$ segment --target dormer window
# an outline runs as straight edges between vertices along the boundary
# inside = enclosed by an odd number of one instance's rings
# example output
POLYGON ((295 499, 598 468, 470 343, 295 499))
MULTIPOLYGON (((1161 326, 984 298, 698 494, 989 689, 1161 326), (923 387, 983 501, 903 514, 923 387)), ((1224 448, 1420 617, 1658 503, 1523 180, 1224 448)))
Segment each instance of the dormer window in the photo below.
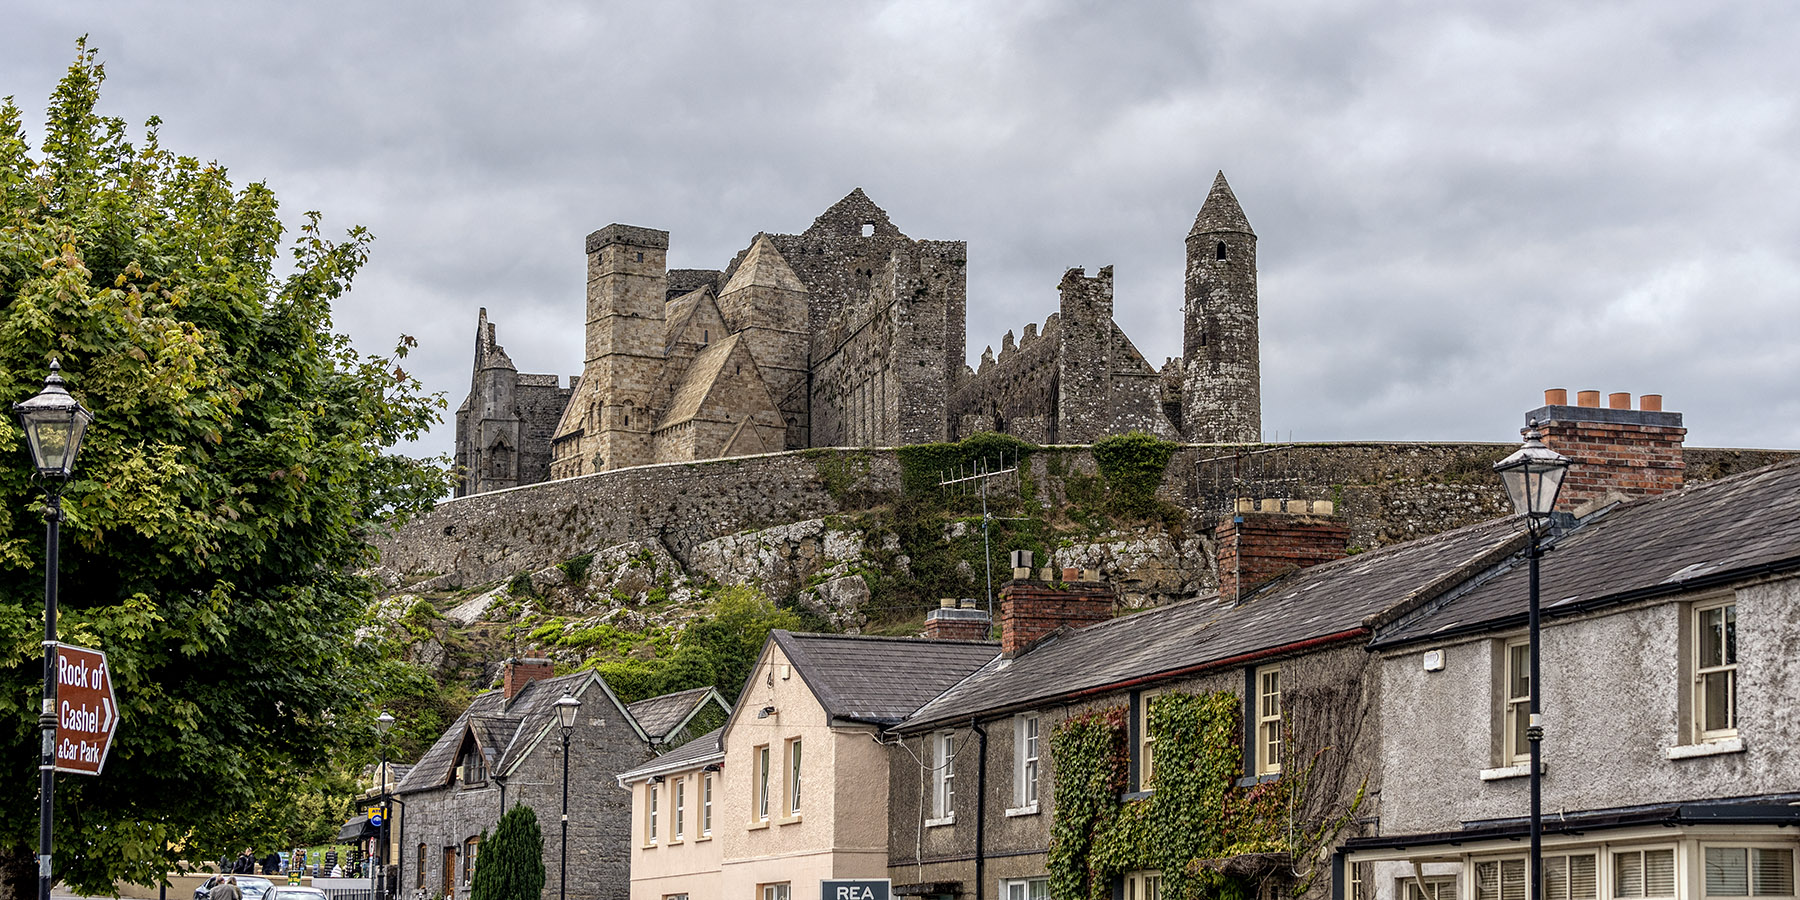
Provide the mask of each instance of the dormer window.
POLYGON ((486 763, 484 755, 472 744, 468 744, 465 748, 457 766, 458 779, 464 786, 472 786, 484 784, 487 778, 486 763))

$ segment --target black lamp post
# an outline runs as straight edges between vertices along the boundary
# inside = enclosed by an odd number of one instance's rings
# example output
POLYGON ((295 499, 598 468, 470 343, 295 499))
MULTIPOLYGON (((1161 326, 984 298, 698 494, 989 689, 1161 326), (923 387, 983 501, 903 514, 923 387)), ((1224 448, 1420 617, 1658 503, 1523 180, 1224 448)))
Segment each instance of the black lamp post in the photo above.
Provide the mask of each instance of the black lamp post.
POLYGON ((57 719, 55 712, 56 689, 57 601, 61 509, 60 494, 70 476, 85 431, 94 416, 66 391, 58 362, 52 361, 42 389, 33 397, 12 407, 22 424, 37 473, 46 483, 46 556, 43 701, 41 711, 39 899, 49 900, 52 881, 52 833, 55 765, 54 748, 57 719))
POLYGON ((1528 526, 1529 596, 1528 630, 1529 674, 1529 723, 1526 733, 1529 742, 1530 838, 1530 900, 1542 900, 1541 844, 1541 746, 1543 733, 1540 716, 1539 630, 1539 560, 1543 553, 1540 541, 1540 527, 1551 515, 1571 460, 1546 447, 1533 419, 1522 432, 1526 439, 1520 450, 1493 466, 1500 475, 1516 511, 1526 517, 1528 526))
POLYGON ((562 795, 559 890, 559 900, 565 900, 566 893, 568 817, 568 785, 569 743, 581 702, 566 692, 554 705, 561 726, 562 748, 562 795))
POLYGON ((388 896, 388 871, 387 858, 389 854, 388 832, 390 827, 391 812, 389 808, 387 766, 387 750, 386 737, 396 720, 390 713, 383 711, 376 719, 380 757, 380 807, 382 819, 378 837, 379 865, 379 877, 377 881, 378 897, 388 896))

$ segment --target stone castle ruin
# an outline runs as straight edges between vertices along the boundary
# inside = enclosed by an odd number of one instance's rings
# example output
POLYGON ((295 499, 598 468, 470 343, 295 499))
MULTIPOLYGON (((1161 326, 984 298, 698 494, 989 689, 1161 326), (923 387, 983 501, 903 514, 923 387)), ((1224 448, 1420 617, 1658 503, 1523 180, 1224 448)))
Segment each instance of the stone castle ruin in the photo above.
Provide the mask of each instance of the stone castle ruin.
POLYGON ((980 430, 1001 431, 1038 443, 1085 444, 1103 436, 1138 431, 1194 443, 1255 442, 1261 437, 1255 234, 1220 172, 1186 240, 1184 352, 1159 370, 1151 366, 1113 320, 1112 270, 1069 269, 1060 283, 1060 307, 1042 326, 1028 325, 1017 344, 1009 331, 996 358, 990 348, 975 371, 965 363, 967 251, 963 241, 913 240, 857 188, 796 235, 761 233, 722 270, 667 269, 668 232, 614 223, 589 235, 585 364, 565 388, 556 375, 520 374, 499 344, 485 309, 479 314, 471 391, 456 413, 457 496, 653 463, 690 461, 814 447, 891 446, 960 439, 980 430))

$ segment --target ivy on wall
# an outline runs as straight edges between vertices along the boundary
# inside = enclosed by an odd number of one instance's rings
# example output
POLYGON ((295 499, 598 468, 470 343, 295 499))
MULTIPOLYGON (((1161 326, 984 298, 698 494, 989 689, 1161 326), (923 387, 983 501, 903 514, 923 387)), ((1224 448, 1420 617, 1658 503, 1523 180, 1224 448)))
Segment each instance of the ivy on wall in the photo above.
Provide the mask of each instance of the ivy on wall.
POLYGON ((1091 450, 1095 463, 1106 485, 1108 510, 1116 514, 1147 516, 1157 511, 1156 491, 1161 484, 1166 469, 1178 445, 1143 433, 1132 433, 1105 437, 1093 443, 1091 450))
POLYGON ((903 489, 909 501, 934 501, 946 495, 938 485, 947 475, 953 477, 959 469, 966 475, 980 464, 993 469, 1002 468, 997 464, 1003 459, 1009 466, 1028 457, 1039 448, 1014 436, 992 432, 978 432, 959 442, 922 444, 899 447, 895 451, 901 467, 903 489))
MULTIPOLYGON (((1154 792, 1141 799, 1121 799, 1129 777, 1129 751, 1125 709, 1114 707, 1066 720, 1052 735, 1055 813, 1049 857, 1051 895, 1059 900, 1109 900, 1114 877, 1135 870, 1161 870, 1164 895, 1172 900, 1248 900, 1258 895, 1254 883, 1201 866, 1199 862, 1257 853, 1289 852, 1301 860, 1335 836, 1349 818, 1309 825, 1289 823, 1293 798, 1305 792, 1309 767, 1247 788, 1237 785, 1243 769, 1239 698, 1227 692, 1206 694, 1166 693, 1152 699, 1148 725, 1154 738, 1154 792)), ((1310 886, 1311 877, 1295 885, 1296 894, 1310 886)))

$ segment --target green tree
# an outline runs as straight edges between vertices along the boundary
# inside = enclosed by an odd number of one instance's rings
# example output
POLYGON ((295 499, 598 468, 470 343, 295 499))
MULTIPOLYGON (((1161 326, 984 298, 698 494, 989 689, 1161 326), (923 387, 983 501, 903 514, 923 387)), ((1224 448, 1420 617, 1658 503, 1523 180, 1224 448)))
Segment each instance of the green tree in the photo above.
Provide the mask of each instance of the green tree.
MULTIPOLYGON (((330 308, 366 259, 371 236, 359 228, 330 241, 311 212, 281 261, 284 238, 275 195, 262 183, 234 186, 223 166, 164 150, 153 118, 136 145, 121 120, 96 113, 104 69, 84 41, 50 101, 41 147, 34 154, 10 96, 0 106, 0 400, 22 400, 38 390, 50 359, 59 359, 73 392, 97 416, 64 499, 60 633, 65 641, 107 650, 121 704, 121 724, 103 776, 58 778, 55 874, 80 892, 110 892, 114 879, 154 882, 175 858, 212 859, 267 833, 238 813, 374 753, 368 685, 379 652, 358 636, 372 602, 372 584, 354 573, 371 560, 366 535, 372 523, 420 512, 445 490, 444 466, 385 452, 435 422, 442 403, 396 365, 410 339, 389 358, 363 357, 331 329, 330 308)), ((37 711, 41 686, 42 485, 34 482, 16 421, 0 419, 0 796, 0 899, 35 894, 37 711)))
POLYGON ((546 880, 541 830, 533 808, 520 804, 502 814, 491 837, 483 837, 471 885, 470 900, 539 900, 546 880))
POLYGON ((802 622, 794 612, 779 608, 754 588, 740 584, 722 588, 704 615, 685 626, 677 639, 674 651, 668 657, 600 659, 590 662, 621 700, 628 703, 667 693, 714 685, 727 700, 737 697, 772 629, 798 630, 802 622))

